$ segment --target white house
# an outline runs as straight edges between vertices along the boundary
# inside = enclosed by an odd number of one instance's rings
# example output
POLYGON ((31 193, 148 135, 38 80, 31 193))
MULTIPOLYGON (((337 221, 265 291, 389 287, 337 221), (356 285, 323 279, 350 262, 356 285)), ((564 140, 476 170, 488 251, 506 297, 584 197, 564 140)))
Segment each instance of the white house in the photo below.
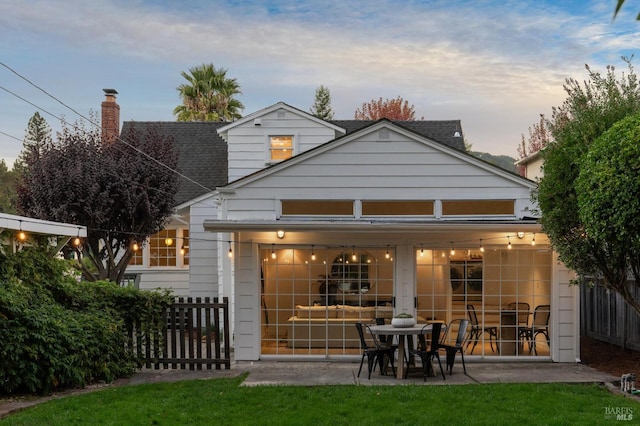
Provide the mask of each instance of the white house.
MULTIPOLYGON (((559 263, 539 225, 529 196, 536 183, 465 154, 460 121, 376 122, 324 121, 281 102, 229 124, 215 125, 215 129, 226 145, 227 181, 180 204, 170 228, 175 230, 174 266, 159 266, 157 257, 166 236, 160 235, 131 270, 142 273, 141 288, 156 264, 156 285, 175 272, 187 278, 178 290, 194 297, 229 296, 233 302, 234 347, 236 360, 281 359, 352 359, 361 355, 353 322, 405 312, 414 314, 421 321, 448 321, 477 314, 479 331, 492 326, 493 333, 478 332, 478 343, 467 347, 468 358, 552 360, 558 362, 575 362, 579 356, 579 320, 577 288, 568 285, 572 274, 559 263), (519 339, 518 330, 549 311, 548 334, 538 334, 534 348, 519 339), (177 248, 188 245, 188 260, 177 248), (518 303, 517 314, 508 305, 518 303)), ((195 126, 202 123, 170 123, 195 126)), ((210 143, 220 143, 213 135, 210 143)))

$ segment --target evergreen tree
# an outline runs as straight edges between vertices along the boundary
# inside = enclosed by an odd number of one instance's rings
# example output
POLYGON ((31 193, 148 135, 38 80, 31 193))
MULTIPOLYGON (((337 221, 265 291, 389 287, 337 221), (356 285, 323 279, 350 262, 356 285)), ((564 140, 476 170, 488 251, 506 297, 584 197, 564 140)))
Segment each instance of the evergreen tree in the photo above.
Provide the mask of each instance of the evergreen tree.
POLYGON ((36 111, 33 116, 29 120, 23 145, 23 150, 15 161, 13 170, 19 174, 23 174, 26 165, 31 157, 39 155, 46 144, 51 142, 51 128, 43 117, 36 111))
POLYGON ((17 196, 16 187, 17 173, 8 169, 4 159, 0 159, 0 213, 16 214, 17 196))
POLYGON ((332 120, 334 116, 331 105, 331 97, 330 92, 328 88, 321 85, 315 92, 315 100, 313 105, 310 111, 313 115, 323 120, 332 120))

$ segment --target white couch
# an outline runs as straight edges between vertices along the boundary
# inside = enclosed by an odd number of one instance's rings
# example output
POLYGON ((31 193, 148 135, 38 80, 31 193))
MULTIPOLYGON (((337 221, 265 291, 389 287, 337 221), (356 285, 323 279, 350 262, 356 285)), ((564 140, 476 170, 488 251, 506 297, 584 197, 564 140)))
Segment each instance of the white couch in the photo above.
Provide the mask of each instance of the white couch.
POLYGON ((326 347, 333 348, 359 348, 360 344, 357 330, 355 326, 356 322, 373 322, 374 318, 381 317, 390 320, 393 314, 393 306, 374 306, 366 307, 342 305, 322 306, 310 306, 296 305, 296 315, 288 318, 287 346, 291 348, 322 348, 326 347))

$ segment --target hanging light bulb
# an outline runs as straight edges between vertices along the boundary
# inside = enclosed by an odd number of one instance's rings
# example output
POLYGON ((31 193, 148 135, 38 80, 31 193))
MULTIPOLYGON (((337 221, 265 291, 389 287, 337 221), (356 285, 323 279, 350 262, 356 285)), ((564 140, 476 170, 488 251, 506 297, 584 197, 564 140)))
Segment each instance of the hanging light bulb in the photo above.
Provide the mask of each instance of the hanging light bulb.
POLYGON ((451 242, 451 248, 450 253, 452 256, 455 255, 455 249, 454 244, 455 243, 451 242))
POLYGON ((22 220, 20 220, 20 225, 19 229, 18 238, 20 241, 25 241, 26 239, 26 234, 22 229, 22 220))
POLYGON ((355 252, 355 246, 352 246, 352 261, 356 262, 355 261, 357 260, 357 256, 355 252))
POLYGON ((508 237, 508 249, 511 250, 512 248, 511 241, 510 243, 510 238, 508 235, 507 239, 508 237))
POLYGON ((183 255, 185 254, 185 248, 183 244, 180 249, 180 254, 183 255))
POLYGON ((79 235, 80 227, 78 227, 78 230, 77 237, 75 238, 73 243, 75 247, 76 247, 80 246, 81 242, 79 235))
POLYGON ((165 240, 165 242, 166 246, 170 246, 173 245, 173 239, 171 237, 167 237, 165 240))
POLYGON ((386 259, 390 259, 389 246, 390 245, 387 245, 387 249, 385 255, 385 257, 386 259))
POLYGON ((133 246, 132 244, 132 248, 134 251, 138 251, 139 250, 139 246, 137 242, 134 241, 133 246))
POLYGON ((314 261, 316 260, 316 256, 314 252, 314 247, 312 244, 311 249, 311 260, 314 261))
POLYGON ((424 248, 422 243, 421 245, 420 256, 423 257, 424 255, 424 248))
POLYGON ((532 242, 531 240, 531 245, 534 246, 536 245, 535 238, 535 233, 533 233, 532 242))
POLYGON ((272 244, 271 257, 272 259, 276 259, 276 254, 274 250, 274 244, 272 244))
POLYGON ((232 242, 228 241, 229 244, 228 257, 231 258, 233 257, 233 253, 231 245, 231 243, 232 242))
POLYGON ((479 248, 480 252, 484 252, 485 251, 482 241, 484 240, 480 239, 480 246, 479 248))

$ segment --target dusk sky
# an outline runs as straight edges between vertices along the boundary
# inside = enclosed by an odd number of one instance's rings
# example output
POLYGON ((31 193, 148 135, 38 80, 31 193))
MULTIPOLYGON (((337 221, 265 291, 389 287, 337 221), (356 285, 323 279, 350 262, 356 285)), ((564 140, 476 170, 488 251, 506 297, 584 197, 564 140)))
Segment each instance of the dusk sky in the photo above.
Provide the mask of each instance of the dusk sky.
POLYGON ((478 151, 515 156, 517 146, 530 127, 566 98, 563 86, 566 78, 587 79, 585 64, 604 74, 607 65, 615 65, 619 74, 627 69, 620 56, 631 56, 640 45, 639 1, 628 0, 616 20, 612 20, 616 0, 533 1, 485 0, 402 1, 348 0, 299 1, 131 0, 1 0, 0 11, 0 71, 0 158, 11 164, 20 151, 29 118, 38 110, 55 132, 60 129, 59 116, 72 123, 81 117, 28 83, 25 78, 87 117, 91 111, 99 112, 104 88, 117 89, 122 121, 175 121, 172 111, 180 102, 176 87, 185 81, 179 73, 204 62, 228 69, 228 76, 237 79, 243 93, 237 98, 245 104, 245 116, 280 101, 309 112, 317 86, 329 87, 336 119, 353 119, 355 110, 372 99, 402 97, 414 105, 418 119, 460 119, 466 140, 478 151))

